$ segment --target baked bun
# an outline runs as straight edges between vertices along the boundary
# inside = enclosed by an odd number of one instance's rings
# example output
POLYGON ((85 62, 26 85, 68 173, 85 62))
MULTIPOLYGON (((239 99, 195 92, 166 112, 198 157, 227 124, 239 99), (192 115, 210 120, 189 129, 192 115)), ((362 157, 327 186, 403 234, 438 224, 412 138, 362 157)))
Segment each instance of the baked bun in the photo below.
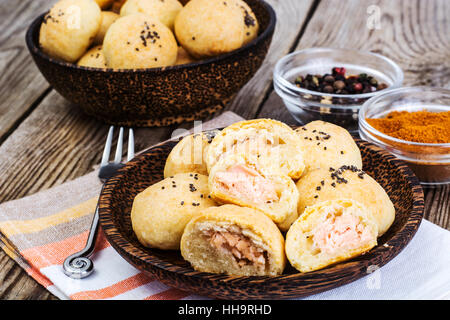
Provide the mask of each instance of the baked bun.
POLYGON ((98 45, 102 44, 106 33, 109 28, 120 16, 117 14, 113 12, 109 11, 103 11, 101 12, 102 20, 101 25, 99 31, 98 31, 93 43, 98 45))
POLYGON ((52 57, 58 59, 68 62, 76 62, 85 53, 95 37, 100 27, 101 21, 101 11, 97 3, 91 0, 59 0, 50 10, 45 16, 40 28, 39 43, 43 51, 52 57))
POLYGON ((114 1, 115 0, 95 0, 95 1, 99 6, 102 9, 106 9, 111 7, 114 1))
POLYGON ((354 200, 332 200, 318 203, 312 206, 308 207, 295 223, 290 228, 286 236, 286 255, 292 266, 301 272, 308 272, 320 269, 335 263, 343 261, 355 257, 368 251, 377 244, 377 226, 373 219, 370 210, 354 200))
POLYGON ((107 63, 109 68, 124 69, 151 68, 173 65, 176 61, 178 48, 177 43, 171 31, 166 26, 156 19, 140 13, 137 13, 121 17, 111 25, 106 34, 103 44, 103 49, 107 63))
POLYGON ((213 140, 208 150, 206 161, 209 170, 222 158, 233 154, 244 155, 251 158, 255 158, 259 166, 268 172, 286 175, 294 179, 300 178, 304 170, 303 154, 299 137, 290 127, 283 123, 275 120, 267 119, 256 119, 254 120, 241 121, 229 126, 220 132, 213 140))
POLYGON ((259 29, 259 24, 257 19, 255 15, 252 10, 245 1, 241 0, 233 0, 235 1, 237 6, 241 9, 243 15, 244 23, 244 45, 248 43, 257 37, 259 29))
POLYGON ((142 13, 157 19, 169 28, 173 30, 174 22, 175 18, 183 7, 179 1, 175 0, 127 0, 121 8, 120 13, 121 16, 125 16, 131 14, 138 13, 142 13))
POLYGON ((331 167, 338 168, 344 165, 352 165, 362 169, 362 159, 360 151, 353 138, 347 130, 334 124, 322 121, 313 121, 304 126, 300 127, 295 130, 300 137, 301 144, 304 151, 304 160, 307 171, 322 167, 327 168, 331 167))
POLYGON ((392 224, 395 218, 395 209, 389 197, 383 188, 371 177, 356 167, 350 166, 343 166, 339 168, 324 168, 313 170, 309 172, 297 182, 297 186, 299 193, 298 212, 301 215, 307 206, 311 206, 321 201, 340 199, 352 199, 361 203, 371 211, 378 227, 378 235, 380 236, 386 232, 392 224))
POLYGON ((180 241, 185 225, 194 217, 204 209, 215 205, 214 201, 208 197, 209 191, 207 184, 208 177, 194 173, 183 173, 163 180, 149 187, 135 197, 132 208, 131 215, 132 227, 139 241, 143 246, 162 249, 171 249, 175 250, 179 249, 180 241))
POLYGON ((177 61, 176 59, 175 65, 179 65, 191 63, 197 61, 181 46, 178 47, 177 61))
POLYGON ((207 150, 213 138, 218 131, 215 130, 214 130, 193 134, 185 137, 179 142, 175 146, 170 153, 166 161, 164 171, 164 178, 180 173, 193 172, 208 175, 205 161, 207 150))
POLYGON ((82 66, 96 68, 107 68, 107 67, 104 55, 102 49, 102 47, 103 46, 99 45, 92 48, 88 51, 86 53, 77 63, 77 65, 82 66))
POLYGON ((175 19, 175 30, 176 36, 181 45, 195 58, 204 58, 218 55, 232 51, 241 47, 244 42, 244 22, 241 9, 231 1, 215 0, 191 0, 184 6, 175 19))
POLYGON ((219 206, 203 210, 202 214, 192 219, 185 228, 181 241, 181 253, 185 260, 189 261, 195 270, 202 272, 207 272, 240 276, 249 276, 278 275, 283 272, 286 261, 284 250, 284 238, 274 223, 267 217, 253 209, 230 205, 219 206))
POLYGON ((298 216, 297 210, 298 192, 292 179, 283 175, 271 174, 258 167, 257 163, 243 156, 233 155, 224 158, 215 165, 210 172, 209 181, 210 195, 216 201, 223 204, 230 203, 259 210, 275 222, 281 230, 286 231, 298 216))

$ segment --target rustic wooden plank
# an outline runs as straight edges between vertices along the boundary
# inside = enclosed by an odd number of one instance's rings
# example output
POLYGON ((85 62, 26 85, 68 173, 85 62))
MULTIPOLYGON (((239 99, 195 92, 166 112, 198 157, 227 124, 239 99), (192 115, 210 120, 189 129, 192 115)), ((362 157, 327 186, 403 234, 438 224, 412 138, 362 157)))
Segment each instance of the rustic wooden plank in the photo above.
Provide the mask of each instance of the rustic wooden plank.
MULTIPOLYGON (((408 86, 417 85, 437 86, 450 88, 450 39, 447 34, 450 29, 450 3, 445 0, 422 1, 418 0, 391 1, 387 0, 351 0, 347 1, 327 0, 322 0, 307 27, 296 49, 316 47, 356 48, 380 53, 389 57, 398 63, 405 73, 404 85, 408 86), (377 5, 381 12, 380 29, 370 30, 367 26, 367 8, 372 5, 377 5)), ((425 188, 426 200, 425 218, 441 226, 450 230, 449 214, 450 206, 450 187, 425 188)), ((286 109, 277 94, 273 91, 265 103, 257 117, 269 117, 279 119, 290 124, 297 123, 286 109)))
POLYGON ((18 0, 14 1, 0 1, 0 38, 0 70, 2 70, 0 77, 0 95, 2 98, 0 101, 0 143, 35 106, 34 102, 47 94, 49 86, 32 61, 25 43, 25 32, 32 20, 43 11, 43 8, 50 7, 55 0, 18 0))
POLYGON ((300 32, 303 26, 307 21, 314 8, 317 1, 307 0, 297 1, 299 0, 266 0, 276 12, 277 18, 276 28, 272 39, 271 46, 264 62, 253 78, 246 84, 233 100, 225 109, 235 112, 245 118, 253 118, 256 114, 267 93, 271 86, 273 68, 277 60, 289 52, 296 43, 300 32))

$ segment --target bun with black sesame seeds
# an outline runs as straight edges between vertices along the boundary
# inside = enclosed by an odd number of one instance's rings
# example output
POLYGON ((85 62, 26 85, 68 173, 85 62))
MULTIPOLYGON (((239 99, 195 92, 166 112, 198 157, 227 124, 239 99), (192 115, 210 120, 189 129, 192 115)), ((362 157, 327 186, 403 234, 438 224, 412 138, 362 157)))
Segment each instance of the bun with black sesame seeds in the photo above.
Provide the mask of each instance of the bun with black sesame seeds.
POLYGON ((42 50, 51 57, 67 62, 75 62, 80 59, 92 43, 101 25, 101 11, 97 3, 91 0, 60 0, 55 4, 45 16, 40 28, 39 43, 42 50))
POLYGON ((299 192, 298 212, 301 217, 306 207, 314 205, 322 201, 345 199, 351 199, 359 202, 371 211, 378 228, 378 235, 380 236, 386 232, 392 224, 395 218, 395 209, 392 202, 383 187, 365 172, 353 165, 345 165, 338 168, 329 167, 311 170, 295 183, 299 192))
POLYGON ((131 213, 131 217, 132 227, 139 241, 143 246, 169 250, 178 250, 180 246, 180 240, 185 226, 192 218, 196 216, 204 209, 217 204, 209 197, 208 178, 209 177, 195 173, 181 173, 167 178, 149 187, 137 195, 134 200, 131 213))
POLYGON ((198 59, 210 57, 230 52, 241 47, 244 43, 245 33, 243 14, 240 8, 235 4, 234 0, 191 0, 184 6, 175 19, 175 24, 174 28, 176 36, 181 45, 194 57, 198 59))
POLYGON ((87 51, 85 55, 77 62, 77 65, 82 66, 96 68, 105 68, 107 67, 104 55, 102 49, 102 47, 103 46, 99 45, 94 47, 87 51))
POLYGON ((304 151, 305 172, 322 167, 328 168, 331 167, 337 168, 343 165, 352 165, 362 169, 362 159, 360 150, 349 132, 345 129, 334 124, 322 121, 314 121, 296 129, 296 133, 299 135, 301 144, 304 151))
POLYGON ((176 61, 178 48, 176 40, 170 29, 156 19, 141 13, 137 13, 118 18, 109 28, 105 36, 103 44, 103 49, 108 67, 116 69, 128 69, 151 68, 169 66, 173 65, 176 61))
POLYGON ((252 10, 245 1, 241 0, 233 0, 235 1, 237 6, 241 9, 243 15, 244 23, 244 45, 248 43, 257 37, 259 29, 259 24, 257 19, 255 15, 252 10))

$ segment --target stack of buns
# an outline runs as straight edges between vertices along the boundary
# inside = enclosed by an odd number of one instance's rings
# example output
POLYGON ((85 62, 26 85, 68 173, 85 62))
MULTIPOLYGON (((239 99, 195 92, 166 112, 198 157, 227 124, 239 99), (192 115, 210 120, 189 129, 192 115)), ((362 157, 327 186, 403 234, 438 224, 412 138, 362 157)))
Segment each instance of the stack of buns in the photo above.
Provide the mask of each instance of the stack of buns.
POLYGON ((53 58, 87 67, 121 69, 133 69, 163 67, 189 63, 229 52, 239 48, 256 38, 259 28, 257 18, 244 0, 191 0, 184 6, 177 0, 59 0, 45 16, 40 30, 39 43, 43 51, 53 58))
POLYGON ((149 187, 136 197, 131 215, 133 229, 142 245, 152 248, 181 250, 182 256, 198 271, 242 276, 282 274, 287 261, 300 272, 310 272, 338 263, 365 253, 377 245, 377 238, 387 231, 395 219, 395 210, 391 201, 382 187, 362 169, 361 153, 351 135, 344 128, 317 120, 295 130, 285 124, 271 119, 257 119, 236 123, 224 129, 195 134, 185 137, 173 148, 166 161, 163 181, 149 187))

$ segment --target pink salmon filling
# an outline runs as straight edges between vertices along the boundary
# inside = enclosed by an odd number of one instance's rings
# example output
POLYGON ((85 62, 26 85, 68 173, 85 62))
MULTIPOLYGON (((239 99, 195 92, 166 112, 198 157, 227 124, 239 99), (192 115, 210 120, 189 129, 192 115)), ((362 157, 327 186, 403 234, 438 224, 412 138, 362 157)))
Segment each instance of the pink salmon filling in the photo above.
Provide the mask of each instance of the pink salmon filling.
POLYGON ((218 172, 216 175, 216 182, 220 187, 221 189, 235 197, 242 198, 257 203, 268 203, 280 200, 274 186, 271 181, 265 178, 256 171, 243 165, 236 165, 223 172, 218 172))
POLYGON ((266 263, 265 250, 255 246, 250 239, 241 234, 224 231, 211 231, 206 235, 210 237, 210 242, 212 246, 219 250, 223 250, 232 254, 240 268, 245 265, 255 265, 259 270, 264 270, 266 263))
POLYGON ((360 223, 360 218, 356 216, 349 214, 344 211, 340 216, 334 216, 325 220, 325 221, 315 228, 313 232, 313 239, 314 247, 319 249, 324 252, 331 255, 336 254, 339 249, 355 249, 373 240, 373 236, 369 228, 360 223))

